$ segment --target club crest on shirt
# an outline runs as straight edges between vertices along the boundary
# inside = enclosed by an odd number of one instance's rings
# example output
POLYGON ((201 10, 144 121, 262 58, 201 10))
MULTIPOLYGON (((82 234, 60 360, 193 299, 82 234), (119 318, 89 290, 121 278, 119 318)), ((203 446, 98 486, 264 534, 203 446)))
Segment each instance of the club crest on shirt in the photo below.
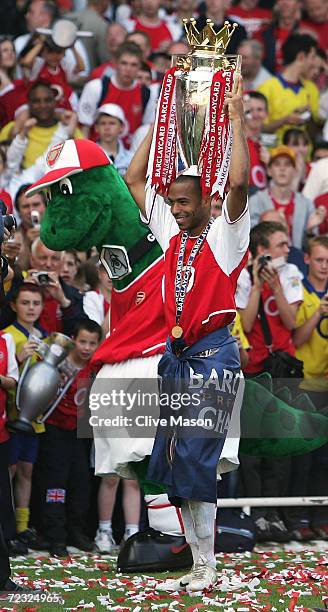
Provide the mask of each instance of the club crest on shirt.
POLYGON ((49 151, 46 158, 46 162, 49 167, 53 167, 60 155, 65 143, 63 142, 53 146, 49 151))
POLYGON ((145 292, 141 291, 138 291, 136 295, 135 302, 136 305, 138 305, 142 303, 145 299, 146 295, 145 292))

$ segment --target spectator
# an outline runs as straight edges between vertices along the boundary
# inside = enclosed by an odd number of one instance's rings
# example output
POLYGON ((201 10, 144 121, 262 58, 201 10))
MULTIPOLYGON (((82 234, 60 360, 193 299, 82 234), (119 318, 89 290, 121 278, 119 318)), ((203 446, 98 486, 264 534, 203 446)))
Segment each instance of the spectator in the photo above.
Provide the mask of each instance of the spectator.
MULTIPOLYGON (((236 303, 240 313, 243 329, 252 348, 248 353, 249 361, 244 371, 247 376, 253 376, 266 370, 266 361, 269 356, 269 349, 266 345, 259 315, 261 304, 272 336, 272 351, 281 350, 294 356, 295 350, 292 339, 292 331, 295 327, 297 311, 303 297, 301 274, 295 265, 286 263, 289 250, 287 234, 284 225, 273 222, 262 222, 251 230, 250 248, 253 260, 252 273, 245 269, 241 272, 237 285, 236 303), (268 262, 260 259, 264 255, 272 257, 272 261, 268 262)), ((285 459, 263 459, 241 455, 240 490, 237 494, 249 497, 275 497, 282 494, 282 482, 284 473, 288 464, 285 459)), ((256 523, 258 541, 274 540, 280 542, 289 541, 289 535, 285 525, 274 508, 266 509, 259 509, 254 512, 256 523)))
POLYGON ((266 131, 276 132, 281 141, 285 131, 294 126, 302 126, 304 130, 310 119, 317 121, 318 117, 319 93, 318 88, 311 82, 305 79, 316 59, 316 42, 311 36, 304 34, 292 34, 285 42, 282 47, 284 68, 282 72, 268 80, 259 87, 259 91, 266 96, 268 103, 268 117, 266 131))
MULTIPOLYGON (((27 142, 24 153, 23 162, 23 168, 28 168, 33 165, 40 156, 44 154, 49 147, 53 137, 60 125, 55 113, 56 103, 55 94, 50 84, 42 82, 35 82, 31 87, 28 94, 28 109, 30 117, 36 119, 35 125, 28 131, 27 138, 27 142)), ((10 122, 0 131, 0 142, 11 139, 21 130, 22 120, 15 122, 10 122)), ((81 133, 77 128, 73 133, 76 138, 82 137, 81 133)))
MULTIPOLYGON (((99 523, 95 539, 96 549, 103 554, 107 554, 111 552, 116 545, 112 531, 112 520, 118 486, 120 481, 119 476, 102 477, 98 495, 98 507, 99 523)), ((122 479, 123 489, 123 508, 125 523, 125 530, 123 540, 124 541, 139 531, 140 503, 140 490, 137 480, 122 479)))
MULTIPOLYGON (((296 356, 304 362, 304 380, 300 385, 310 397, 319 412, 327 406, 328 378, 327 380, 328 361, 328 236, 319 236, 310 241, 305 256, 305 261, 308 265, 308 275, 303 279, 304 293, 304 300, 298 312, 294 340, 296 348, 296 356)), ((306 468, 299 475, 299 480, 303 479, 307 487, 304 494, 311 495, 325 495, 327 490, 327 475, 328 443, 307 457, 306 468), (312 458, 312 466, 310 471, 311 460, 312 458)), ((312 528, 320 539, 328 539, 328 513, 326 508, 312 508, 312 528)), ((307 518, 309 521, 309 513, 307 512, 307 518)))
MULTIPOLYGON (((13 41, 9 38, 3 37, 0 41, 0 66, 2 73, 8 77, 9 81, 11 81, 17 78, 17 61, 15 47, 13 41)), ((0 87, 0 92, 2 89, 4 84, 2 77, 0 87)))
POLYGON ((27 86, 25 82, 18 79, 19 69, 17 66, 17 61, 15 48, 11 39, 5 36, 0 42, 0 125, 1 127, 10 121, 14 119, 14 116, 26 108, 27 104, 27 86))
POLYGON ((309 162, 311 145, 310 138, 306 132, 298 128, 291 128, 284 133, 283 144, 295 152, 296 171, 295 178, 292 185, 293 191, 298 191, 302 189, 311 167, 309 162))
MULTIPOLYGON (((30 69, 29 80, 33 82, 38 81, 42 81, 50 83, 55 93, 57 111, 68 110, 72 110, 77 111, 78 98, 68 81, 69 76, 66 72, 64 66, 65 48, 57 46, 54 42, 51 37, 47 37, 45 41, 42 36, 35 43, 32 49, 20 61, 21 66, 30 69)), ((84 65, 82 59, 73 48, 78 67, 78 72, 84 71, 84 65)))
POLYGON ((79 30, 91 31, 93 34, 93 38, 87 38, 83 41, 88 55, 91 70, 98 66, 109 59, 109 55, 107 45, 107 37, 108 23, 104 17, 104 14, 108 8, 109 4, 109 0, 88 0, 87 4, 84 10, 67 15, 65 17, 73 20, 79 30))
POLYGON ((95 321, 102 326, 105 335, 109 334, 110 326, 110 306, 112 290, 112 282, 107 272, 101 263, 98 267, 98 276, 99 282, 97 287, 95 290, 87 291, 83 299, 83 307, 85 312, 89 318, 95 321))
MULTIPOLYGON (((37 459, 39 441, 39 437, 20 432, 10 434, 10 451, 9 455, 12 477, 14 481, 14 487, 16 510, 16 527, 19 539, 27 546, 32 547, 35 543, 35 535, 33 531, 28 529, 29 523, 29 508, 31 495, 33 467, 37 459)), ((10 334, 15 344, 16 357, 21 373, 27 360, 31 357, 38 346, 38 339, 44 338, 47 334, 37 323, 43 308, 43 297, 41 287, 27 283, 21 285, 11 297, 11 307, 16 316, 14 323, 5 329, 6 333, 10 334)), ((8 414, 11 421, 17 419, 16 393, 10 392, 8 414)), ((44 425, 33 422, 34 432, 40 434, 44 432, 44 425)))
POLYGON ((268 150, 262 145, 260 140, 261 136, 261 132, 265 120, 267 116, 267 102, 265 96, 258 92, 251 91, 244 96, 245 111, 247 140, 250 157, 250 167, 249 190, 250 194, 265 188, 267 184, 267 167, 270 157, 268 150))
POLYGON ((70 250, 62 251, 60 271, 59 275, 61 280, 63 280, 67 284, 73 287, 76 287, 75 280, 79 270, 80 264, 77 253, 74 249, 70 250))
MULTIPOLYGON (((227 4, 222 0, 208 0, 205 3, 205 12, 197 19, 196 24, 198 31, 202 30, 206 25, 206 19, 211 19, 214 23, 214 28, 217 33, 223 26, 225 21, 227 21, 232 25, 233 22, 226 16, 226 8, 227 4)), ((229 54, 235 54, 241 43, 241 42, 247 38, 247 34, 245 28, 241 25, 239 25, 229 43, 226 52, 229 54)))
POLYGON ((106 46, 109 58, 110 59, 94 68, 89 76, 89 80, 100 78, 100 79, 104 76, 110 76, 114 73, 115 69, 115 64, 116 54, 119 48, 126 40, 126 36, 127 32, 125 28, 120 24, 115 22, 108 25, 107 29, 106 38, 106 46))
POLYGON ((181 32, 181 26, 176 27, 174 23, 167 22, 160 18, 159 11, 161 4, 160 0, 140 0, 140 4, 141 10, 139 15, 125 22, 124 24, 129 32, 136 30, 146 32, 150 39, 152 52, 162 51, 165 50, 172 40, 178 39, 181 32))
MULTIPOLYGON (((148 88, 137 82, 137 76, 141 66, 142 58, 141 50, 134 43, 123 43, 117 53, 116 72, 110 77, 103 77, 103 79, 94 79, 86 84, 81 95, 79 106, 79 119, 83 126, 83 130, 86 137, 88 136, 96 118, 97 108, 106 103, 114 103, 119 105, 123 110, 129 126, 129 138, 142 123, 150 123, 154 118, 154 93, 148 88)), ((128 139, 124 139, 126 144, 128 139)))
POLYGON ((328 4, 327 0, 305 0, 304 4, 304 8, 306 12, 306 19, 300 23, 301 30, 307 32, 314 36, 317 41, 319 46, 327 52, 328 50, 328 4))
MULTIPOLYGON (((19 375, 15 354, 15 345, 12 336, 2 331, 0 335, 0 378, 1 382, 0 399, 0 489, 1 493, 0 516, 0 522, 8 550, 11 556, 15 554, 26 554, 27 550, 26 546, 16 539, 16 534, 15 513, 12 500, 12 492, 9 471, 10 460, 9 437, 8 430, 6 429, 8 392, 15 390, 19 375)), ((0 576, 2 577, 4 567, 1 562, 0 576)))
POLYGON ((294 356, 295 350, 292 340, 292 331, 295 327, 297 310, 303 298, 300 272, 294 265, 285 263, 289 254, 288 237, 284 226, 274 222, 263 222, 251 229, 251 239, 250 248, 253 259, 253 283, 249 272, 244 268, 239 278, 237 288, 237 300, 243 327, 252 348, 249 354, 249 363, 245 372, 251 374, 260 373, 269 354, 269 350, 265 345, 263 333, 258 317, 260 298, 262 299, 269 326, 272 334, 274 346, 272 350, 282 350, 294 356), (263 255, 270 255, 274 263, 262 265, 258 259, 263 255))
POLYGON ((120 106, 111 103, 105 104, 98 108, 97 113, 97 118, 95 124, 95 130, 98 137, 97 141, 113 163, 121 175, 125 175, 126 172, 132 158, 132 153, 124 147, 122 139, 127 132, 128 127, 124 113, 120 106))
POLYGON ((272 74, 262 65, 263 53, 263 48, 260 42, 253 40, 244 40, 236 51, 242 55, 242 66, 241 68, 243 80, 243 85, 244 91, 255 90, 267 80, 271 78, 272 74))
POLYGON ((324 158, 328 157, 328 141, 319 141, 315 143, 314 144, 312 151, 312 161, 314 162, 324 158))
POLYGON ((265 28, 255 36, 262 43, 264 50, 264 58, 263 60, 264 66, 270 73, 275 74, 279 72, 283 69, 283 61, 282 48, 284 43, 291 34, 297 31, 301 13, 300 0, 276 0, 274 7, 274 19, 271 25, 265 28))
POLYGON ((307 178, 303 191, 304 196, 312 199, 316 208, 318 225, 319 225, 319 233, 324 234, 328 232, 328 158, 325 157, 312 164, 311 169, 307 178))
POLYGON ((49 279, 44 290, 44 307, 39 320, 41 327, 50 333, 56 331, 63 332, 70 336, 78 319, 86 319, 87 317, 83 310, 82 296, 78 290, 60 280, 59 275, 61 263, 61 253, 48 249, 38 237, 32 244, 31 249, 31 262, 32 268, 28 270, 28 274, 26 280, 36 281, 35 273, 42 271, 48 273, 49 279))
POLYGON ((15 39, 15 45, 16 53, 18 57, 25 54, 33 45, 33 35, 36 29, 40 27, 45 28, 51 27, 51 25, 59 16, 56 3, 51 0, 32 0, 26 13, 25 17, 27 28, 29 33, 22 35, 15 39))
MULTIPOLYGON (((289 247, 289 254, 288 252, 287 262, 295 265, 300 270, 303 275, 307 275, 307 267, 304 261, 304 252, 290 244, 289 247)), ((288 225, 285 217, 283 211, 279 210, 271 209, 261 214, 260 218, 260 222, 268 221, 269 222, 273 221, 278 223, 284 226, 286 233, 288 233, 288 225)))
MULTIPOLYGON (((22 35, 15 40, 15 46, 18 60, 21 60, 31 49, 39 36, 35 31, 38 28, 44 28, 49 29, 59 16, 56 4, 51 0, 32 0, 26 15, 27 27, 30 34, 22 35)), ((77 63, 72 50, 68 48, 65 53, 65 57, 63 61, 63 66, 69 77, 70 83, 87 76, 89 72, 89 62, 87 54, 82 42, 78 40, 74 43, 74 47, 80 57, 82 58, 85 70, 76 75, 76 69, 77 63)))
POLYGON ((171 24, 173 26, 174 38, 178 40, 183 37, 184 31, 182 25, 182 19, 199 18, 199 12, 196 7, 196 0, 177 0, 174 7, 174 10, 165 16, 165 20, 167 24, 171 24))
POLYGON ((84 551, 91 552, 94 545, 85 534, 90 497, 90 477, 88 455, 84 440, 77 436, 77 415, 84 409, 91 373, 90 360, 102 338, 101 327, 92 320, 79 321, 73 334, 75 345, 66 359, 76 370, 76 375, 67 391, 56 408, 47 419, 45 432, 40 449, 40 477, 42 512, 43 534, 49 541, 50 555, 61 557, 69 556, 65 544, 70 544, 84 551))
POLYGON ((296 172, 296 157, 294 152, 286 146, 282 145, 273 150, 269 164, 268 169, 271 179, 269 188, 258 192, 251 197, 249 203, 252 227, 258 224, 261 215, 264 211, 272 209, 283 211, 283 213, 288 225, 288 233, 292 244, 301 250, 305 236, 307 230, 311 228, 311 224, 312 220, 311 215, 315 210, 313 202, 300 193, 293 191, 292 185, 296 172))
POLYGON ((240 1, 228 10, 228 15, 231 20, 240 23, 245 29, 249 38, 251 38, 262 29, 268 26, 272 19, 272 11, 267 8, 258 7, 259 0, 238 0, 240 1))
POLYGON ((46 206, 44 194, 40 192, 30 197, 30 198, 26 196, 26 192, 30 186, 30 184, 24 185, 18 190, 15 201, 15 207, 19 215, 21 223, 15 234, 15 237, 20 234, 22 238, 23 246, 17 261, 20 269, 25 270, 30 267, 31 245, 34 240, 40 236, 40 225, 46 206), (32 211, 38 213, 39 223, 33 223, 31 215, 32 211))

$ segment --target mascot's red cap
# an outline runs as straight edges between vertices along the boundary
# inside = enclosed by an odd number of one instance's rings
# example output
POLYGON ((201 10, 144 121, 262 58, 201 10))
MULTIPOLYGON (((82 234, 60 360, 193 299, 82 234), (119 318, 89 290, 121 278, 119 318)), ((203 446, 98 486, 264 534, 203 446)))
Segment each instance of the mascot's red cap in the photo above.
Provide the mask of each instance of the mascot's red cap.
POLYGON ((26 195, 29 196, 66 177, 96 167, 107 165, 112 163, 107 156, 101 147, 94 142, 89 140, 75 140, 71 139, 53 146, 47 152, 46 160, 47 172, 40 180, 35 183, 27 190, 26 195))

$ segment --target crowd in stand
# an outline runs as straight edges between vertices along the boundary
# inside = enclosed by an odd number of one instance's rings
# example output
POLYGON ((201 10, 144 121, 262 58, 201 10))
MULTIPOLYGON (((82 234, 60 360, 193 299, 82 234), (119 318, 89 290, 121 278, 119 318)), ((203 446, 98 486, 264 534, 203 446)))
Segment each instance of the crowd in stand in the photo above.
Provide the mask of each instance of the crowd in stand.
MULTIPOLYGON (((34 355, 38 342, 57 330, 73 337, 76 343, 68 358, 80 377, 86 377, 93 352, 110 329, 111 283, 95 252, 51 251, 40 241, 40 224, 47 204, 42 193, 27 197, 26 190, 44 174, 44 156, 49 147, 69 138, 90 138, 97 141, 124 177, 132 157, 152 123, 163 75, 171 64, 172 55, 188 52, 181 19, 194 16, 199 30, 210 17, 218 31, 226 20, 240 24, 229 44, 227 53, 241 53, 247 135, 250 155, 249 207, 251 219, 250 266, 240 275, 236 297, 239 336, 244 374, 251 377, 264 371, 269 351, 258 314, 262 308, 271 332, 273 349, 283 351, 305 362, 302 389, 308 393, 317 410, 328 410, 328 0, 209 0, 198 3, 194 0, 142 0, 111 4, 110 0, 1 0, 0 15, 0 199, 18 221, 18 230, 1 248, 10 265, 4 288, 6 297, 0 320, 0 462, 9 466, 14 492, 15 512, 9 502, 0 506, 0 518, 11 554, 25 553, 28 548, 45 549, 63 557, 68 543, 90 552, 95 545, 102 553, 114 546, 112 519, 119 478, 102 479, 98 495, 98 529, 94 540, 85 525, 90 506, 90 490, 94 485, 90 445, 76 437, 75 383, 45 425, 35 424, 36 436, 7 432, 4 418, 15 419, 15 388, 25 362, 34 355), (52 488, 52 476, 60 470, 63 486, 52 488), (47 286, 42 286, 38 272, 48 273, 47 286), (30 518, 33 499, 42 500, 30 518), (51 525, 52 543, 48 538, 51 525)), ((235 494, 246 497, 328 495, 328 445, 306 456, 264 459, 241 455, 235 494)), ((300 507, 280 510, 274 508, 256 509, 254 516, 259 541, 307 541, 317 537, 328 539, 328 509, 300 507)), ((139 529, 141 498, 136 481, 123 481, 122 504, 126 539, 139 529)), ((212 204, 213 217, 222 214, 220 201, 212 204)), ((0 486, 4 491, 9 484, 5 480, 0 486)))

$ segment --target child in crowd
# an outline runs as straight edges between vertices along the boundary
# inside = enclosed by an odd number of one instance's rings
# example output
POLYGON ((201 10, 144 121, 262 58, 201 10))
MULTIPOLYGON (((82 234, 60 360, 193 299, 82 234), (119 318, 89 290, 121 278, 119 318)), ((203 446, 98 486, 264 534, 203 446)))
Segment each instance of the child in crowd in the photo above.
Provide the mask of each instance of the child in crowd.
MULTIPOLYGON (((65 67, 64 59, 65 53, 65 49, 56 45, 49 36, 45 41, 41 36, 39 40, 32 48, 19 62, 22 66, 31 70, 29 77, 29 81, 44 81, 50 83, 56 93, 57 110, 69 110, 77 111, 78 103, 77 95, 73 90, 69 83, 69 76, 65 67)), ((83 61, 73 46, 73 50, 76 61, 76 72, 81 72, 85 69, 83 61)))
POLYGON ((125 174, 132 158, 133 154, 125 148, 122 139, 128 133, 128 124, 123 109, 117 104, 108 103, 99 107, 97 111, 97 116, 95 124, 95 131, 97 135, 97 142, 102 148, 114 164, 121 176, 125 174))
MULTIPOLYGON (((10 434, 10 462, 12 478, 14 478, 14 489, 16 508, 16 527, 19 538, 23 543, 30 547, 35 546, 35 531, 28 528, 29 522, 29 509, 31 493, 33 467, 36 461, 38 454, 39 437, 20 432, 10 434)), ((36 338, 43 339, 46 334, 37 324, 43 308, 43 296, 41 287, 31 283, 23 283, 12 297, 11 308, 16 314, 16 319, 13 324, 3 330, 12 336, 15 343, 17 361, 21 372, 27 359, 32 356, 39 343, 36 338)), ((10 391, 8 399, 8 417, 13 421, 17 415, 15 391, 10 391)), ((36 433, 44 432, 44 425, 33 422, 33 426, 36 433)))
POLYGON ((51 413, 46 422, 46 431, 42 439, 40 450, 40 480, 43 532, 49 542, 50 553, 55 556, 64 557, 68 555, 66 545, 70 544, 84 551, 91 551, 94 545, 85 534, 86 517, 89 505, 90 489, 89 454, 84 440, 77 436, 77 424, 78 412, 84 405, 91 376, 90 360, 102 338, 102 328, 94 321, 84 320, 78 322, 73 337, 75 345, 66 358, 78 372, 55 410, 51 413))

